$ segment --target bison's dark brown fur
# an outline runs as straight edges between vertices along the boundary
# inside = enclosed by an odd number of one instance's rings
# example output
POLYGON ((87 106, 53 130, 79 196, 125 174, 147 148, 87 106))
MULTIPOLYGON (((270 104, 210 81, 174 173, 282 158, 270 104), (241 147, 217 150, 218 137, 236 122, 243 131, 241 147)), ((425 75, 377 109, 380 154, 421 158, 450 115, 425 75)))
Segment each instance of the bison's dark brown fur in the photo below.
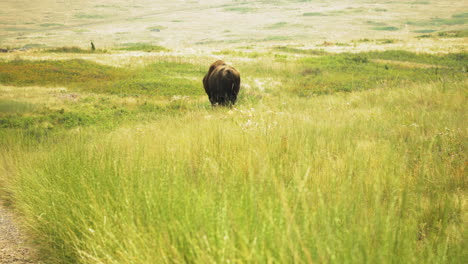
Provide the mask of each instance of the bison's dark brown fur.
POLYGON ((240 75, 238 71, 234 68, 227 65, 223 60, 219 60, 211 64, 208 72, 203 79, 204 88, 207 94, 212 105, 221 105, 225 106, 230 105, 234 105, 237 99, 237 96, 240 89, 240 75))

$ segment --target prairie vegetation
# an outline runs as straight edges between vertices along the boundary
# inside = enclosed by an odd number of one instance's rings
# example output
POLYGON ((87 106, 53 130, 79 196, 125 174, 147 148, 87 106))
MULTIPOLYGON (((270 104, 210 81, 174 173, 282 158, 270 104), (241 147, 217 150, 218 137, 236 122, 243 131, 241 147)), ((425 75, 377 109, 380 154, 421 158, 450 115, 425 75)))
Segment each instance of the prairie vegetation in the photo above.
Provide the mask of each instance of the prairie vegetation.
MULTIPOLYGON (((82 60, 58 61, 4 61, 0 68, 2 78, 1 131, 3 197, 13 201, 37 240, 49 262, 113 263, 198 262, 364 262, 462 262, 465 180, 464 176, 466 73, 462 72, 466 54, 434 55, 389 51, 358 54, 325 54, 291 60, 265 51, 258 63, 240 62, 237 67, 246 76, 240 100, 234 109, 211 109, 195 77, 204 73, 203 65, 159 61, 142 68, 122 68, 105 66, 82 60), (432 65, 428 68, 372 62, 376 59, 432 65)), ((294 49, 280 48, 292 56, 294 49)))
MULTIPOLYGON (((466 167, 467 132, 466 121, 467 68, 466 31, 462 24, 444 22, 425 16, 417 18, 425 24, 401 25, 402 17, 393 17, 398 11, 439 10, 441 18, 464 22, 466 15, 443 1, 383 2, 367 6, 364 2, 349 6, 323 1, 203 1, 191 12, 197 1, 189 2, 183 10, 168 2, 157 7, 170 13, 156 22, 151 14, 141 15, 150 1, 140 0, 130 5, 117 1, 78 8, 69 17, 81 21, 76 27, 60 20, 40 22, 39 27, 46 32, 60 32, 60 27, 79 28, 86 39, 83 45, 60 46, 54 41, 28 43, 6 36, 1 44, 9 47, 31 45, 29 52, 10 49, 0 55, 0 199, 19 215, 25 228, 40 251, 40 260, 46 263, 464 263, 466 259, 467 186, 466 167), (233 108, 211 107, 201 83, 210 63, 218 58, 227 61, 241 72, 241 94, 233 108), (216 29, 227 37, 182 31, 197 15, 220 11, 228 20, 256 16, 261 22, 254 26, 263 30, 253 39, 248 37, 252 28, 236 29, 222 23, 216 29), (338 19, 341 26, 361 15, 355 24, 365 33, 333 39, 318 38, 312 45, 289 29, 314 30, 315 25, 307 24, 316 19, 338 19), (151 39, 125 28, 114 45, 101 46, 93 35, 98 28, 123 21, 139 26, 151 39), (179 48, 171 43, 181 39, 172 27, 181 28, 187 48, 179 48), (290 11, 274 19, 266 19, 265 14, 277 14, 283 7, 290 11), (89 51, 89 39, 93 39, 99 49, 89 51), (399 30, 374 30, 373 27, 394 27, 399 30), (427 50, 414 53, 414 44, 427 50), (130 10, 141 16, 124 16, 130 10), (408 32, 407 39, 399 38, 403 31, 408 32), (376 21, 375 14, 386 17, 376 21)), ((314 38, 336 24, 316 31, 314 38)))

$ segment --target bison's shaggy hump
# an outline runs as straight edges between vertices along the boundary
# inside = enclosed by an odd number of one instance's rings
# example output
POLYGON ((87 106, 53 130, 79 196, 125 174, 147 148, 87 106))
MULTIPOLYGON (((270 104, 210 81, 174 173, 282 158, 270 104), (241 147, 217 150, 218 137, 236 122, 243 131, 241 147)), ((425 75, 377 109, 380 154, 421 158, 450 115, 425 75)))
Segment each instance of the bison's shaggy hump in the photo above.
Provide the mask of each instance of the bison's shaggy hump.
POLYGON ((234 68, 228 65, 222 60, 218 60, 211 64, 208 72, 203 79, 204 88, 207 94, 212 105, 223 105, 223 106, 235 104, 240 87, 240 75, 238 71, 234 68))

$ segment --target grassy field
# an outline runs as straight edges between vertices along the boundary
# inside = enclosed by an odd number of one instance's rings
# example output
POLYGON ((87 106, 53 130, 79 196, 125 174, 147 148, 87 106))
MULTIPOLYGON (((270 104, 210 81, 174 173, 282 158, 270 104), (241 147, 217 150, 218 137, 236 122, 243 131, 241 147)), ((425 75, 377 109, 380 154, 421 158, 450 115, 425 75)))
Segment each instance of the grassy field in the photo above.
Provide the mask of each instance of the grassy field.
POLYGON ((188 1, 183 8, 175 2, 161 3, 155 10, 153 1, 72 4, 74 12, 60 13, 61 3, 46 0, 29 18, 15 24, 10 11, 26 12, 22 1, 10 2, 0 21, 0 46, 12 52, 0 53, 0 200, 17 213, 40 253, 38 263, 413 263, 466 263, 467 255, 467 126, 467 87, 466 16, 460 4, 447 1, 353 1, 352 5, 345 1, 188 1), (242 87, 238 102, 233 108, 211 107, 201 82, 210 64, 219 57, 241 71, 242 87), (216 33, 194 18, 223 13, 227 22, 216 27, 216 33), (234 19, 242 25, 261 20, 236 32, 228 24, 234 19), (88 39, 94 39, 98 50, 90 50, 88 39), (119 33, 108 28, 109 24, 124 28, 119 33), (34 39, 50 33, 58 38, 34 39), (197 35, 193 29, 199 27, 207 30, 197 35), (324 28, 317 29, 316 21, 322 21, 324 28), (123 34, 125 26, 136 30, 123 34), (86 44, 74 40, 83 35, 86 44), (337 32, 333 39, 325 32, 337 32))
POLYGON ((124 68, 107 66, 84 60, 14 60, 1 62, 0 132, 2 197, 10 201, 21 214, 48 263, 142 263, 187 262, 204 263, 249 262, 308 263, 312 262, 341 263, 462 263, 465 257, 466 189, 465 165, 466 159, 466 54, 432 55, 398 51, 337 54, 308 55, 293 48, 279 47, 272 50, 283 52, 281 56, 272 51, 256 54, 258 61, 255 65, 245 60, 250 54, 230 52, 230 59, 238 58, 237 67, 245 77, 241 97, 235 108, 212 109, 205 97, 199 82, 207 66, 166 58, 142 67, 124 68))

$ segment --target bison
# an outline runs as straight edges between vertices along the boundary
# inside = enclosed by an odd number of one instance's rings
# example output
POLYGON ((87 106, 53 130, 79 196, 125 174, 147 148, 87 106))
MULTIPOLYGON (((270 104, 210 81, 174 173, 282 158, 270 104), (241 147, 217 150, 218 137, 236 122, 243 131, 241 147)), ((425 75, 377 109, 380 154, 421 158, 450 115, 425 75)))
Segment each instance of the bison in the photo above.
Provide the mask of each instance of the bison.
POLYGON ((240 73, 234 68, 228 65, 222 60, 218 60, 211 64, 208 72, 203 79, 203 83, 205 91, 207 94, 212 105, 230 106, 235 104, 240 88, 240 73))

